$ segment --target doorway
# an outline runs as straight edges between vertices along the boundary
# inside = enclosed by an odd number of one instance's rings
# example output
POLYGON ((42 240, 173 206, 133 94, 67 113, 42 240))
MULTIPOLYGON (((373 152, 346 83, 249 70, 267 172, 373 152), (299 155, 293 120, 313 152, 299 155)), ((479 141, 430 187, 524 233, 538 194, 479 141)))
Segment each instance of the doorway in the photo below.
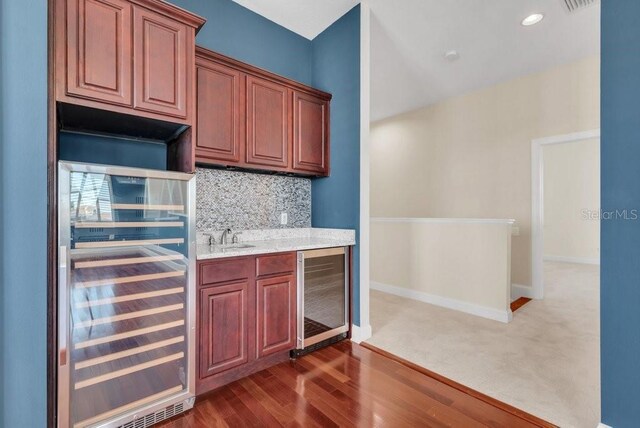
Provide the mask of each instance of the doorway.
POLYGON ((590 264, 599 264, 599 244, 594 252, 593 241, 599 241, 599 170, 599 151, 600 129, 532 140, 532 152, 532 191, 532 298, 544 299, 544 260, 590 264), (547 196, 547 202, 552 202, 559 207, 548 207, 545 211, 545 189, 553 189, 549 184, 556 184, 561 187, 547 196), (577 189, 580 182, 586 179, 590 188, 577 189), (593 206, 594 190, 598 195, 597 206, 593 206), (545 166, 545 154, 554 164, 545 166), (546 245, 544 237, 546 231, 550 236, 546 245), (545 173, 555 175, 545 181, 545 173), (552 217, 545 223, 545 214, 552 217), (580 195, 570 190, 580 190, 580 195), (564 197, 564 207, 560 206, 564 197), (594 144, 598 153, 594 153, 594 144))

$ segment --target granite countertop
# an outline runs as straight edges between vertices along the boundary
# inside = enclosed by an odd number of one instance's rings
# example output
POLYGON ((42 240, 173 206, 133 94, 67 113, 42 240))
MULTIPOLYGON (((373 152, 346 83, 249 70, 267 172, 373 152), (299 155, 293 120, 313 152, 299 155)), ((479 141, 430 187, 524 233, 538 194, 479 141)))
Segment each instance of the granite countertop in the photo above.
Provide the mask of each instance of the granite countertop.
MULTIPOLYGON (((208 236, 203 233, 198 233, 197 244, 197 260, 202 260, 272 253, 347 246, 355 245, 355 231, 346 229, 301 228, 299 229, 277 229, 244 231, 239 235, 240 239, 239 246, 247 245, 252 247, 240 247, 217 245, 211 246, 207 244, 208 236)), ((218 243, 221 232, 211 232, 218 243)), ((231 235, 228 240, 231 241, 231 235)))

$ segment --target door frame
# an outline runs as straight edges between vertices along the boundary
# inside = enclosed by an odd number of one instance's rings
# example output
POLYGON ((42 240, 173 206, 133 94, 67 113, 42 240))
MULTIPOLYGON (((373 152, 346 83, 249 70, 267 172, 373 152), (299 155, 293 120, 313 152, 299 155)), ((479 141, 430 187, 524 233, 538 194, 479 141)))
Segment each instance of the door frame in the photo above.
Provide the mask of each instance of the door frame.
POLYGON ((543 273, 544 243, 543 231, 544 211, 544 169, 543 146, 547 145, 585 141, 593 139, 600 138, 600 128, 586 131, 535 139, 531 140, 531 196, 532 200, 531 227, 531 255, 532 277, 532 298, 537 299, 543 299, 544 295, 544 277, 543 273))

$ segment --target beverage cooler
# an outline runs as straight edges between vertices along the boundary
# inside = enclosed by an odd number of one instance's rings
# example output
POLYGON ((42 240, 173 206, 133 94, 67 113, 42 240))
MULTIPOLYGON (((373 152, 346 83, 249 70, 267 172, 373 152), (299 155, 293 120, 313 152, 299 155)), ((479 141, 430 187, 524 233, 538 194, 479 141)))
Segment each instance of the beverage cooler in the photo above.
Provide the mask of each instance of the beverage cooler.
POLYGON ((350 279, 349 264, 349 252, 347 247, 332 248, 302 251, 298 252, 297 283, 298 308, 297 348, 294 354, 301 355, 318 348, 346 338, 349 327, 349 283, 350 279))
POLYGON ((195 384, 195 181, 194 175, 171 172, 59 162, 59 194, 58 375, 58 427, 146 427, 193 407, 195 384))

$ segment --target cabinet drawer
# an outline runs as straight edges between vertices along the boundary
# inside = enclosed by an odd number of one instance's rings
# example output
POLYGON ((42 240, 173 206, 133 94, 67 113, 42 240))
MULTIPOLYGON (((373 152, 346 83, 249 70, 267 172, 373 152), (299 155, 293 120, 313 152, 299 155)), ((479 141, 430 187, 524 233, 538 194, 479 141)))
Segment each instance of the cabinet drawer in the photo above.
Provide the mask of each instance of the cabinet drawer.
POLYGON ((296 253, 292 252, 291 253, 277 254, 256 257, 256 277, 262 277, 277 274, 282 274, 295 272, 296 264, 296 253))
POLYGON ((252 269, 251 258, 237 258, 235 259, 224 259, 199 263, 199 275, 198 284, 202 286, 250 278, 252 277, 251 272, 252 269))

